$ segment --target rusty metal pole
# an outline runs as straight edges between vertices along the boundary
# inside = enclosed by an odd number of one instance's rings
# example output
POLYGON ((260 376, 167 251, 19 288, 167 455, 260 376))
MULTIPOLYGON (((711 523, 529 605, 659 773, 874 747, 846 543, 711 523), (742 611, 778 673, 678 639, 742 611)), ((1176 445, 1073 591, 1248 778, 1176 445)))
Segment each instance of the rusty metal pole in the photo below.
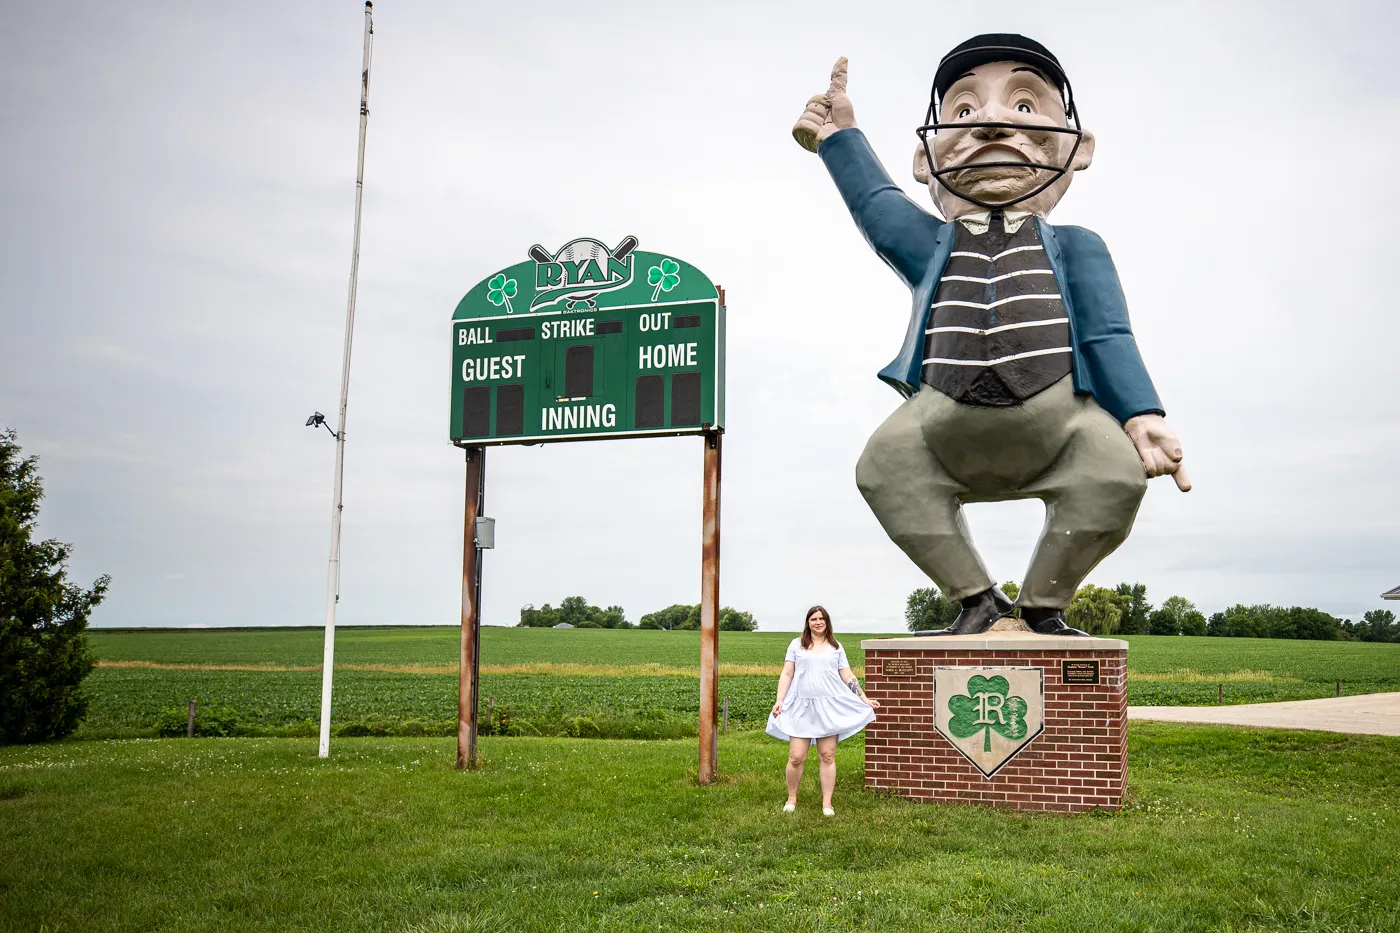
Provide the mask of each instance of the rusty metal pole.
POLYGON ((718 686, 720 530, 720 507, 722 431, 712 430, 702 436, 705 447, 704 456, 702 564, 700 628, 701 635, 698 781, 702 786, 714 782, 716 769, 718 728, 718 686))
POLYGON ((476 769, 480 764, 477 752, 481 581, 481 549, 476 546, 476 520, 483 510, 485 474, 485 449, 481 447, 466 447, 466 470, 462 585, 457 764, 458 769, 476 769))

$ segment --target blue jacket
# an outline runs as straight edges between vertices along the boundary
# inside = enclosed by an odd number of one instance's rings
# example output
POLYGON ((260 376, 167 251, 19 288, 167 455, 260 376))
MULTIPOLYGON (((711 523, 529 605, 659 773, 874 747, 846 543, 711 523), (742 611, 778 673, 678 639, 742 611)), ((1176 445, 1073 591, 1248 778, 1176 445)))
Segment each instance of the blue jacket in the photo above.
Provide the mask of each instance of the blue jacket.
MULTIPOLYGON (((927 329, 933 296, 953 247, 955 225, 939 220, 914 204, 888 176, 860 129, 840 130, 822 142, 818 151, 861 232, 878 255, 913 291, 913 311, 900 353, 878 376, 908 398, 918 391, 927 329)), ((1115 267, 1102 240, 1092 232, 1077 226, 1053 226, 1037 217, 1040 235, 1070 319, 1073 376, 1075 392, 1092 395, 1099 405, 1122 424, 1135 415, 1163 410, 1133 338, 1124 297, 1115 267)))

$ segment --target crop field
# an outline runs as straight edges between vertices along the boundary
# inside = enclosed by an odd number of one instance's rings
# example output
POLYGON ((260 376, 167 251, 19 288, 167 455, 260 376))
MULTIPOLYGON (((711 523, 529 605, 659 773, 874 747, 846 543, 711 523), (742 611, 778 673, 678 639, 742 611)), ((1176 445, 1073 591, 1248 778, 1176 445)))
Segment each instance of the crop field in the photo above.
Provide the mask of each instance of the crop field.
MULTIPOLYGON (((1244 671, 1303 681, 1400 681, 1400 646, 1370 643, 1128 635, 1130 674, 1160 675, 1187 672, 1208 676, 1244 671)), ((600 666, 654 665, 685 672, 698 669, 699 632, 683 631, 578 629, 568 630, 484 627, 482 631, 482 662, 485 670, 495 666, 574 664, 600 666)), ((90 631, 95 653, 101 660, 210 665, 320 665, 323 631, 311 629, 213 629, 90 631)), ((385 665, 455 667, 459 650, 459 630, 454 627, 341 628, 337 630, 336 665, 385 665)), ((720 635, 720 659, 723 664, 768 666, 776 673, 793 632, 725 632, 720 635)), ((838 632, 853 667, 864 666, 860 640, 896 636, 838 632)))
POLYGON ((451 738, 337 738, 329 760, 317 759, 313 742, 271 738, 72 742, 0 749, 0 931, 128 931, 320 930, 431 933, 718 930, 787 933, 890 931, 1076 933, 1080 931, 1396 933, 1400 840, 1400 739, 1138 723, 1129 736, 1129 796, 1124 811, 1067 817, 916 803, 858 791, 863 749, 858 737, 839 745, 834 819, 819 815, 811 765, 794 814, 782 815, 784 746, 752 731, 720 738, 718 783, 696 787, 694 740, 641 742, 483 738, 484 769, 458 773, 451 738))
MULTIPOLYGON (((663 738, 694 733, 698 703, 698 632, 523 629, 487 627, 482 634, 483 731, 489 733, 663 738)), ((240 734, 311 735, 319 715, 321 630, 253 630, 101 631, 90 635, 100 666, 86 682, 93 701, 80 738, 150 736, 162 710, 182 709, 191 698, 202 708, 231 708, 240 734)), ((1236 639, 1136 636, 1129 638, 1129 703, 1136 705, 1214 705, 1220 683, 1226 704, 1331 697, 1339 679, 1346 694, 1400 690, 1400 645, 1236 639)), ((333 720, 344 734, 446 735, 455 731, 457 630, 450 628, 346 629, 338 630, 333 720)), ((722 633, 720 695, 728 698, 731 728, 756 728, 764 721, 773 698, 781 656, 793 633, 722 633)), ((861 634, 843 638, 854 668, 862 670, 861 634)))
MULTIPOLYGON (((658 665, 683 671, 698 670, 699 632, 688 631, 576 629, 564 630, 485 626, 481 635, 482 665, 575 664, 602 666, 658 665)), ((157 630, 90 633, 98 658, 169 663, 319 665, 322 657, 322 629, 286 630, 157 630)), ((336 634, 336 664, 455 666, 459 655, 459 629, 453 627, 339 628, 336 634)), ((796 633, 771 632, 721 633, 721 660, 727 664, 780 666, 787 646, 796 633)), ((865 636, 851 635, 842 640, 854 665, 864 664, 858 641, 865 636)))
MULTIPOLYGON (((251 733, 313 735, 319 715, 321 676, 315 671, 247 671, 129 668, 99 668, 86 681, 94 702, 78 737, 106 738, 148 735, 162 708, 183 708, 192 697, 200 705, 236 709, 242 730, 251 733)), ((694 733, 699 704, 697 679, 686 676, 606 677, 544 675, 483 675, 480 696, 493 702, 482 710, 484 732, 494 732, 498 726, 518 734, 566 734, 572 721, 581 717, 596 723, 572 723, 584 733, 652 737, 694 733), (625 722, 640 719, 628 729, 625 722)), ((336 674, 332 721, 355 733, 455 735, 458 682, 456 676, 345 671, 336 674)), ((730 698, 730 719, 733 726, 761 725, 773 701, 774 681, 768 678, 738 677, 721 680, 721 694, 730 698)))

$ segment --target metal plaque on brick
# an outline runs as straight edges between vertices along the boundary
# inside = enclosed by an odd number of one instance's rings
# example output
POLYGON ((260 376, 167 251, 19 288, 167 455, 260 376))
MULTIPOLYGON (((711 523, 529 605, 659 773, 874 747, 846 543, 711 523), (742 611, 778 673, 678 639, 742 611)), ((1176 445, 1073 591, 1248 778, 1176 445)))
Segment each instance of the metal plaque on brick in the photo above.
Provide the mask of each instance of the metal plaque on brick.
POLYGON ((989 667, 937 667, 934 672, 934 722, 937 732, 945 738, 987 778, 992 777, 1044 730, 1044 673, 1040 667, 993 668, 989 667))
POLYGON ((1096 659, 1089 659, 1085 660, 1061 660, 1061 682, 1068 685, 1098 685, 1100 681, 1100 661, 1096 659))
POLYGON ((639 250, 637 237, 627 236, 614 246, 594 238, 577 238, 552 251, 538 244, 523 251, 529 258, 480 281, 458 304, 451 323, 452 363, 449 437, 459 446, 538 443, 607 438, 700 434, 724 427, 725 311, 718 289, 699 269, 674 256, 639 250))
POLYGON ((881 671, 884 676, 915 676, 917 671, 915 659, 907 659, 887 658, 881 661, 881 671))

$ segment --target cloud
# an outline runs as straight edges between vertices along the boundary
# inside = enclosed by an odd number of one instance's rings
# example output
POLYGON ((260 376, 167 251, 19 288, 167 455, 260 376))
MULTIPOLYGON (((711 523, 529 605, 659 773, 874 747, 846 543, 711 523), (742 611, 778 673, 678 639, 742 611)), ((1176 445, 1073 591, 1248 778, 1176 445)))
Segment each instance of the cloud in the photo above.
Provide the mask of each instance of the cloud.
MULTIPOLYGON (((536 244, 627 235, 696 263, 729 291, 729 431, 725 449, 723 602, 756 612, 763 629, 796 628, 811 602, 825 602, 844 626, 898 628, 906 596, 923 578, 885 537, 853 487, 852 471, 866 438, 899 401, 874 375, 895 353, 908 319, 909 293, 861 242, 819 161, 792 144, 788 129, 839 53, 849 55, 856 116, 899 184, 925 204, 907 169, 935 58, 967 35, 1013 27, 1044 41, 1065 63, 1100 151, 1054 218, 1098 230, 1114 252, 1144 352, 1198 484, 1189 497, 1153 483, 1130 542, 1095 571, 1093 581, 1143 580, 1157 599, 1178 591, 1209 610, 1240 600, 1367 608, 1400 570, 1393 464, 1400 458, 1393 348, 1400 330, 1383 283, 1399 184, 1383 169, 1396 149, 1400 96, 1384 76, 1398 13, 1386 4, 1191 4, 1165 9, 1011 3, 934 19, 913 2, 855 14, 845 5, 680 7, 418 3, 377 9, 362 252, 345 475, 342 622, 456 622, 460 586, 462 456, 447 443, 448 319, 462 293, 536 244)), ((350 248, 361 32, 359 10, 331 4, 119 6, 95 4, 17 8, 0 40, 7 146, 0 153, 0 316, 3 416, 44 464, 46 531, 76 544, 75 576, 115 575, 97 624, 317 624, 322 619, 334 444, 303 421, 336 405, 350 248)), ((520 606, 578 594, 640 614, 698 596, 700 444, 694 438, 494 450, 488 456, 488 511, 499 520, 499 547, 486 558, 485 618, 510 625, 520 606)), ((976 539, 999 579, 1021 575, 1042 519, 1034 502, 971 509, 976 539)))

